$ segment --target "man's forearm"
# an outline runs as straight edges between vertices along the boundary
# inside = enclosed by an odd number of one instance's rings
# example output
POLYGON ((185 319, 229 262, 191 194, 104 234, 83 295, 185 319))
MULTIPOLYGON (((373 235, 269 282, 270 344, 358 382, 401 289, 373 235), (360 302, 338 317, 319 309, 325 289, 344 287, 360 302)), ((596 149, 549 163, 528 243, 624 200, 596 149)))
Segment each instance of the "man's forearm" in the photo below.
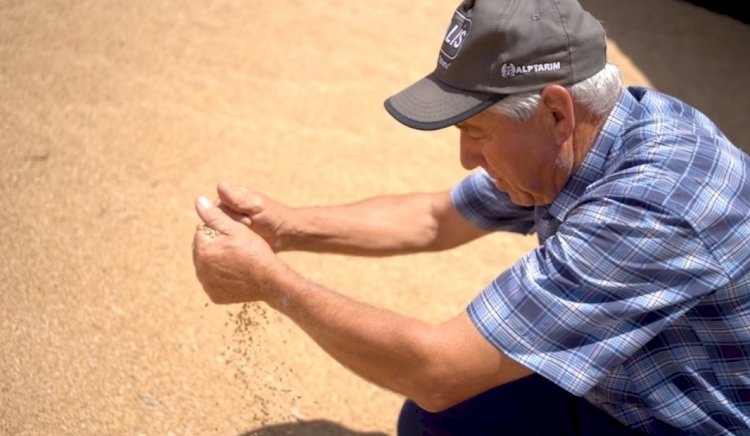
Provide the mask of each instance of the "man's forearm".
POLYGON ((265 291, 265 301, 295 322, 331 356, 358 375, 380 386, 411 398, 427 410, 442 410, 494 386, 528 375, 530 371, 502 355, 479 334, 465 312, 446 322, 439 324, 431 324, 356 301, 303 278, 282 263, 265 291))
POLYGON ((479 236, 484 233, 462 220, 451 207, 448 192, 440 192, 376 197, 345 205, 294 209, 294 231, 284 236, 283 250, 298 250, 360 255, 380 256, 439 250, 454 247, 479 236))
POLYGON ((331 356, 358 375, 385 388, 413 398, 419 398, 425 389, 429 375, 426 369, 428 365, 425 357, 428 353, 429 324, 356 301, 303 278, 290 269, 286 269, 282 279, 269 286, 267 302, 270 306, 289 317, 326 351, 331 356))

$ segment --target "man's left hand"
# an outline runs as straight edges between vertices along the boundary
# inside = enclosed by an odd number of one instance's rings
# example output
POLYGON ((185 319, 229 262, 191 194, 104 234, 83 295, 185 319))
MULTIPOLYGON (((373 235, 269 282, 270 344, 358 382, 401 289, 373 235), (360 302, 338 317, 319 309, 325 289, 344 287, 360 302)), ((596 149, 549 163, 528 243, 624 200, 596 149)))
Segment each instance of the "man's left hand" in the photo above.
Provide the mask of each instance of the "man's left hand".
POLYGON ((214 205, 205 197, 200 197, 196 202, 196 210, 204 225, 198 226, 194 235, 193 250, 193 260, 197 277, 209 297, 214 303, 225 304, 262 300, 266 300, 275 275, 281 271, 283 264, 273 252, 265 240, 242 223, 234 220, 218 207, 214 205))

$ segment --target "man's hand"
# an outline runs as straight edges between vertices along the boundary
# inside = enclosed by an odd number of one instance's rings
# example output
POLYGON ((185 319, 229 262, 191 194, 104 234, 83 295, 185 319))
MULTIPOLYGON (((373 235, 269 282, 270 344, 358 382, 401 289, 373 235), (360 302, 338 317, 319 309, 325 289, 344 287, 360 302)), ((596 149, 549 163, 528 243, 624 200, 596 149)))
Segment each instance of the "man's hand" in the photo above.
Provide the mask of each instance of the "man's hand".
POLYGON ((260 193, 247 190, 246 188, 234 186, 224 183, 219 183, 217 189, 220 201, 218 206, 230 216, 252 228, 253 232, 262 237, 275 252, 284 250, 283 237, 291 232, 290 217, 293 209, 281 203, 275 201, 260 193))
POLYGON ((284 265, 275 255, 266 241, 247 226, 233 219, 220 208, 213 205, 203 196, 196 201, 196 211, 206 226, 199 226, 194 236, 193 259, 197 277, 207 294, 214 303, 224 304, 262 300, 267 296, 266 292, 275 275, 282 270, 284 265))

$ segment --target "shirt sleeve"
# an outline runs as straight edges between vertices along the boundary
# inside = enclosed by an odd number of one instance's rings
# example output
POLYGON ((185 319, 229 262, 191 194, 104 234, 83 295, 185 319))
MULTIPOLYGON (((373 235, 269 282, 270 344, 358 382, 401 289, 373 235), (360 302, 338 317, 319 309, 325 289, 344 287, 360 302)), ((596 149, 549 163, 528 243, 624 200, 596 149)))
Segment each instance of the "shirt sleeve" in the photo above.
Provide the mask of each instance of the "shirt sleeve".
POLYGON ((451 200, 453 205, 464 218, 478 227, 487 230, 499 230, 527 234, 534 231, 534 208, 524 207, 513 204, 507 194, 497 189, 492 179, 485 171, 481 170, 468 176, 451 190, 451 200))
POLYGON ((604 377, 634 354, 656 335, 691 308, 703 297, 727 282, 726 275, 700 239, 685 221, 654 205, 645 205, 600 198, 573 209, 555 234, 490 283, 468 306, 468 313, 482 335, 505 354, 576 395, 584 395, 604 377))

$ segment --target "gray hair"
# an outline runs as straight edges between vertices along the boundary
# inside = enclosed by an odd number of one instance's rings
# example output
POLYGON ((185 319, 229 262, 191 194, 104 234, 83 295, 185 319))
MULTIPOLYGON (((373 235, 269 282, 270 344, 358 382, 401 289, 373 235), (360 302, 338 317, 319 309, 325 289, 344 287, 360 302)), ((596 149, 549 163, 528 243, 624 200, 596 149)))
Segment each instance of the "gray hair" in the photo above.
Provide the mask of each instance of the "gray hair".
MULTIPOLYGON (((566 88, 571 92, 575 101, 581 104, 597 116, 607 115, 618 101, 623 85, 619 70, 615 65, 608 63, 602 70, 593 76, 566 88)), ((517 122, 522 122, 528 120, 536 110, 541 100, 540 92, 529 92, 531 93, 514 94, 507 97, 494 104, 488 109, 493 113, 507 116, 517 122)))

